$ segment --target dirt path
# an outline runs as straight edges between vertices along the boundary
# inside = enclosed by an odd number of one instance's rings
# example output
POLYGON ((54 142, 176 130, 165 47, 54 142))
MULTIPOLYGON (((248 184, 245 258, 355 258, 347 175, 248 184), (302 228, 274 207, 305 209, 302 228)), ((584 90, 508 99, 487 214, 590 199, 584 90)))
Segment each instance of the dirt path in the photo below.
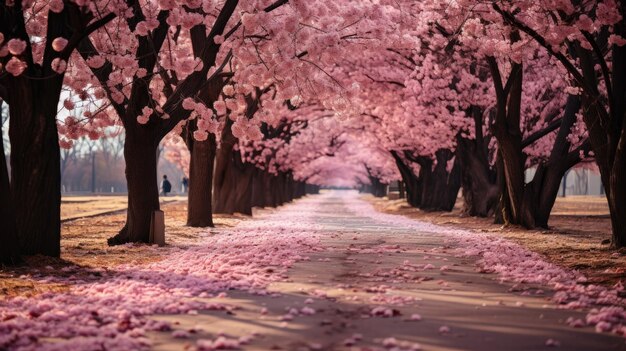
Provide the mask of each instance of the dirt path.
POLYGON ((406 226, 404 217, 397 216, 397 224, 388 214, 385 220, 359 210, 368 205, 351 193, 336 192, 316 197, 316 206, 311 214, 314 228, 306 221, 302 225, 320 235, 320 248, 304 260, 293 265, 282 279, 269 285, 269 294, 252 294, 233 290, 222 296, 202 301, 216 303, 216 311, 200 311, 178 316, 162 315, 153 319, 169 322, 174 332, 153 332, 149 334, 155 350, 207 349, 237 347, 247 350, 480 350, 538 350, 559 347, 564 350, 626 350, 624 338, 595 332, 593 327, 572 328, 564 322, 569 318, 585 320, 585 313, 561 309, 548 300, 550 293, 542 293, 544 287, 528 285, 520 286, 499 282, 497 275, 480 273, 473 258, 459 255, 454 241, 440 233, 416 230, 406 226))

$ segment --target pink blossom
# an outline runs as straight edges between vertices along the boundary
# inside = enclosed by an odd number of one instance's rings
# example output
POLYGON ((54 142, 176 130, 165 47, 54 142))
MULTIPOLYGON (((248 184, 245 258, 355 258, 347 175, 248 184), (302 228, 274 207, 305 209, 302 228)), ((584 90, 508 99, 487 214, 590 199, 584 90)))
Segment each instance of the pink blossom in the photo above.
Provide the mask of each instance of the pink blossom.
POLYGON ((56 37, 52 42, 52 47, 55 51, 60 52, 63 50, 64 50, 68 43, 68 40, 62 37, 56 37))
POLYGON ((91 56, 88 60, 87 58, 87 63, 89 66, 90 67, 96 69, 102 67, 105 63, 106 60, 101 56, 95 55, 96 56, 91 56))
POLYGON ((25 63, 17 58, 13 57, 6 63, 5 67, 6 71, 13 75, 14 76, 18 76, 22 74, 26 68, 26 63, 25 63))
POLYGON ((63 12, 64 6, 63 0, 50 0, 48 3, 49 6, 51 11, 57 13, 63 12))
POLYGON ((12 39, 8 41, 7 46, 10 54, 11 54, 15 56, 21 55, 24 51, 26 49, 27 45, 26 41, 19 39, 12 39))
POLYGON ((60 58, 55 58, 51 63, 51 67, 55 72, 59 74, 63 74, 66 70, 67 69, 67 65, 66 61, 60 58))

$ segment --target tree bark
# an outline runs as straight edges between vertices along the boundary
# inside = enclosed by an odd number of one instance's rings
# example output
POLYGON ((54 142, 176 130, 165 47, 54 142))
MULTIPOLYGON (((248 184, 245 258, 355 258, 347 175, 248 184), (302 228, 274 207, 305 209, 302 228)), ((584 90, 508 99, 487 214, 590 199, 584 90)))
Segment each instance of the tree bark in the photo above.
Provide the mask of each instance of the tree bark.
POLYGON ((252 215, 252 177, 254 170, 254 166, 243 162, 239 151, 234 149, 237 139, 233 136, 231 128, 233 122, 228 118, 222 134, 222 139, 217 153, 215 173, 214 192, 214 202, 213 207, 214 213, 219 213, 232 214, 236 212, 248 215, 252 215))
MULTIPOLYGON (((207 140, 201 141, 195 140, 193 134, 197 129, 197 118, 187 122, 182 134, 183 139, 190 153, 190 159, 188 203, 187 226, 194 227, 213 227, 212 214, 213 190, 213 176, 217 145, 215 134, 209 133, 207 140)), ((222 80, 214 80, 207 85, 206 88, 201 91, 200 96, 206 106, 212 106, 219 96, 226 82, 222 80)))
POLYGON ((577 150, 569 151, 571 145, 568 138, 576 121, 576 115, 580 109, 581 103, 579 96, 569 96, 567 101, 559 130, 556 137, 548 160, 539 164, 533 179, 525 186, 521 212, 527 218, 523 219, 523 223, 528 226, 535 226, 548 228, 548 223, 551 211, 558 195, 561 181, 569 169, 580 162, 580 152, 588 153, 590 146, 586 140, 577 150))
POLYGON ((501 201, 505 201, 509 203, 501 203, 500 208, 503 214, 505 223, 522 224, 522 215, 520 211, 523 197, 525 178, 524 169, 525 158, 522 152, 522 134, 520 128, 520 118, 523 76, 523 67, 519 64, 513 64, 507 83, 508 90, 504 88, 495 58, 487 58, 489 63, 496 90, 497 109, 494 123, 491 125, 492 131, 498 142, 498 151, 503 177, 501 201))
POLYGON ((397 151, 391 151, 392 155, 400 172, 402 179, 406 186, 407 202, 413 207, 418 207, 421 205, 422 195, 422 180, 414 174, 413 170, 409 167, 408 160, 403 159, 397 151))
POLYGON ((563 117, 548 161, 539 163, 533 180, 526 185, 525 180, 525 163, 526 159, 523 153, 523 148, 533 143, 525 143, 522 139, 520 127, 520 120, 522 85, 522 66, 515 64, 507 83, 509 90, 503 89, 501 80, 495 59, 491 58, 489 62, 496 88, 497 102, 497 109, 495 121, 492 125, 492 131, 498 142, 498 164, 499 182, 501 189, 500 214, 496 218, 496 222, 518 224, 530 229, 538 226, 547 228, 549 216, 557 196, 561 180, 566 172, 580 161, 579 152, 585 152, 588 145, 586 142, 576 150, 569 152, 570 144, 567 138, 576 120, 576 114, 580 107, 580 99, 576 96, 569 96, 566 105, 563 117))
POLYGON ((488 156, 489 148, 489 139, 483 134, 483 127, 484 123, 483 118, 484 111, 476 106, 471 106, 468 110, 467 114, 474 120, 475 137, 471 140, 458 136, 456 153, 459 164, 461 176, 461 183, 464 202, 464 212, 471 216, 486 217, 493 215, 497 207, 499 191, 498 190, 496 170, 491 167, 488 156))
POLYGON ((262 208, 268 206, 269 203, 265 193, 265 180, 267 176, 267 171, 256 168, 253 173, 252 198, 252 207, 260 207, 262 208))
POLYGON ((496 176, 496 172, 491 169, 488 161, 478 149, 482 146, 475 140, 471 140, 459 138, 457 145, 457 156, 461 173, 461 180, 464 203, 464 212, 471 216, 484 217, 488 217, 494 214, 496 210, 499 195, 496 176))
POLYGON ((441 149, 436 152, 437 163, 433 166, 433 161, 429 159, 424 158, 420 164, 420 177, 422 177, 422 200, 419 208, 426 211, 451 211, 454 207, 460 187, 460 174, 458 160, 455 160, 452 168, 449 172, 447 168, 449 162, 454 156, 450 150, 445 149, 441 149))
POLYGON ((264 188, 263 189, 264 196, 267 205, 274 208, 278 206, 277 194, 276 192, 275 185, 277 181, 277 176, 266 172, 264 175, 263 184, 264 188))
POLYGON ((370 177, 371 187, 371 193, 376 197, 381 198, 387 195, 386 193, 387 185, 381 182, 378 178, 374 177, 370 177))
MULTIPOLYGON (((617 130, 612 139, 615 145, 614 159, 611 169, 611 175, 609 181, 611 193, 608 197, 613 230, 613 246, 621 248, 626 246, 626 224, 624 220, 626 217, 626 47, 622 46, 614 45, 612 53, 613 61, 613 66, 612 89, 615 103, 613 128, 617 130)), ((622 1, 619 6, 622 19, 619 23, 616 30, 618 35, 622 36, 626 36, 626 2, 622 1)))
POLYGON ((441 149, 436 152, 437 163, 436 166, 431 158, 420 156, 416 158, 406 154, 404 160, 395 150, 392 154, 400 171, 402 178, 406 185, 407 200, 410 205, 427 211, 452 211, 461 185, 460 168, 458 160, 454 160, 454 165, 450 171, 447 170, 448 161, 452 159, 454 155, 450 150, 445 149, 441 149), (420 166, 418 175, 415 174, 407 162, 416 162, 420 166))
POLYGON ((138 125, 134 127, 127 126, 126 131, 124 149, 124 154, 126 162, 126 176, 128 187, 128 201, 127 220, 125 225, 117 235, 108 239, 108 245, 117 245, 132 242, 139 242, 148 243, 149 239, 151 219, 153 211, 160 210, 158 185, 157 180, 157 149, 160 138, 155 134, 155 130, 147 126, 138 125))
POLYGON ((306 189, 306 194, 319 194, 320 187, 316 185, 306 183, 308 184, 305 185, 306 189))
POLYGON ((188 203, 187 226, 194 227, 213 227, 212 214, 212 201, 213 171, 216 152, 216 142, 214 134, 209 134, 208 139, 204 141, 190 140, 191 147, 189 147, 191 160, 190 161, 188 203))
MULTIPOLYGON (((10 182, 6 158, 4 148, 4 144, 1 139, 2 134, 2 130, 0 125, 0 223, 3 223, 0 227, 0 264, 14 264, 20 262, 20 256, 19 243, 16 236, 15 217, 13 210, 13 204, 11 203, 10 182)), ((2 103, 0 100, 0 110, 2 103)))
POLYGON ((11 120, 9 132, 11 144, 11 200, 16 222, 16 234, 20 242, 21 253, 27 255, 41 254, 54 257, 60 257, 60 206, 61 202, 60 153, 56 120, 57 105, 59 95, 47 94, 45 90, 38 90, 38 82, 30 83, 27 78, 20 78, 27 81, 13 86, 9 102, 11 120))

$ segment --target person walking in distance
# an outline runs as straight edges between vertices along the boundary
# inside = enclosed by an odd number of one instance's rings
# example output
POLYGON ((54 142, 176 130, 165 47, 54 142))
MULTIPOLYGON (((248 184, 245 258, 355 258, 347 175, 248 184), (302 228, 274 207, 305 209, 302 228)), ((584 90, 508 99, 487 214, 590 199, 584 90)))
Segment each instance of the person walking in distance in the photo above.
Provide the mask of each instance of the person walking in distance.
POLYGON ((182 184, 182 192, 183 194, 187 193, 188 186, 189 182, 188 178, 185 176, 183 176, 181 184, 182 184))
POLYGON ((161 184, 161 190, 163 195, 166 196, 171 192, 171 184, 167 178, 167 175, 164 175, 161 184))

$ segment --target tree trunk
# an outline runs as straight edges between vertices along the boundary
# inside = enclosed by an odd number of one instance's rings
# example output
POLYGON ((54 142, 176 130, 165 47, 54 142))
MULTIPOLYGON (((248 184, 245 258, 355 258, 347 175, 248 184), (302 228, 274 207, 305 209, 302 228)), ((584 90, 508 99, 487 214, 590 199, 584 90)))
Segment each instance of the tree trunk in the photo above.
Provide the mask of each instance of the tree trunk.
POLYGON ((233 150, 237 140, 233 135, 231 129, 233 121, 227 118, 222 134, 221 139, 220 146, 217 152, 214 179, 213 209, 214 213, 223 213, 232 214, 234 209, 227 209, 227 204, 235 185, 235 180, 231 173, 231 169, 233 150))
POLYGON ((588 142, 584 142, 579 148, 570 152, 569 150, 571 145, 568 138, 577 119, 576 115, 580 109, 581 103, 579 96, 570 95, 567 101, 559 130, 555 139, 548 161, 540 163, 531 182, 525 185, 523 202, 522 203, 522 214, 526 217, 522 221, 525 225, 530 227, 535 226, 548 228, 548 223, 551 211, 558 195, 561 181, 564 177, 569 169, 580 162, 580 152, 587 152, 590 146, 588 142))
POLYGON ((477 141, 459 138, 457 144, 457 156, 459 163, 464 204, 464 212, 471 216, 486 217, 493 215, 496 210, 499 195, 495 171, 491 170, 487 158, 483 157, 479 149, 481 147, 477 141))
MULTIPOLYGON (((10 182, 6 159, 4 149, 4 144, 1 138, 2 130, 0 125, 0 223, 2 223, 0 231, 0 264, 14 264, 19 262, 20 253, 19 250, 19 243, 16 236, 15 217, 13 210, 13 204, 11 203, 10 182)), ((2 102, 0 102, 1 109, 2 102)))
POLYGON ((252 164, 243 162, 239 151, 235 151, 233 156, 234 162, 234 169, 236 173, 237 184, 234 190, 235 197, 231 196, 233 203, 234 212, 252 216, 252 188, 253 186, 252 181, 254 172, 256 167, 252 164))
POLYGON ((455 160, 452 169, 448 171, 448 163, 454 156, 450 150, 445 149, 441 149, 436 152, 437 163, 433 166, 433 161, 429 159, 424 158, 420 164, 420 176, 422 179, 422 200, 419 208, 426 211, 451 211, 454 207, 460 187, 460 174, 458 162, 455 160))
POLYGON ((216 144, 215 135, 210 133, 207 140, 203 141, 192 140, 188 141, 188 146, 191 142, 190 153, 190 157, 188 203, 187 226, 194 227, 213 227, 212 214, 212 201, 213 171, 216 152, 216 144))
MULTIPOLYGON (((187 122, 186 126, 183 130, 182 136, 190 153, 190 164, 187 225, 191 227, 213 227, 212 214, 213 176, 216 153, 216 136, 210 132, 207 140, 201 141, 195 140, 193 134, 197 129, 197 118, 187 122)), ((218 79, 208 84, 199 94, 202 100, 206 106, 212 106, 219 96, 224 86, 225 81, 218 79)))
POLYGON ((36 83, 27 83, 14 86, 9 102, 10 112, 10 124, 9 133, 11 144, 11 200, 16 222, 16 234, 20 243, 21 253, 27 255, 41 254, 54 257, 60 257, 60 206, 61 202, 60 153, 56 120, 58 96, 50 95, 36 89, 36 83))
POLYGON ((407 202, 413 207, 419 207, 421 203, 422 195, 422 180, 415 175, 413 171, 408 164, 409 161, 402 159, 396 151, 392 151, 392 156, 394 157, 397 166, 399 170, 404 183, 406 184, 407 202))
MULTIPOLYGON (((602 118, 600 102, 583 94, 584 118, 589 131, 590 139, 602 177, 606 195, 609 205, 612 227, 612 246, 616 248, 626 247, 626 176, 626 47, 613 44, 612 50, 612 105, 609 109, 609 114, 608 118, 602 118), (608 125, 604 125, 608 119, 608 125), (600 122, 604 119, 604 123, 600 122)), ((590 86, 596 87, 598 83, 590 85, 596 78, 592 53, 586 50, 580 58, 584 76, 590 86)), ((619 5, 619 11, 623 18, 614 28, 616 35, 626 36, 626 2, 621 1, 619 5)))
POLYGON ((607 192, 607 197, 609 204, 612 227, 612 245, 617 248, 626 247, 626 224, 623 222, 626 217, 626 187, 626 125, 622 131, 622 133, 620 145, 611 172, 609 184, 610 192, 607 192))
MULTIPOLYGON (((613 71, 612 84, 613 98, 615 105, 613 113, 614 119, 611 127, 613 130, 613 136, 610 140, 614 146, 613 161, 610 170, 609 184, 610 194, 607 193, 611 215, 611 219, 613 232, 612 237, 612 245, 617 248, 626 247, 626 130, 626 47, 622 46, 614 45, 612 52, 613 61, 612 66, 613 71)), ((616 27, 616 33, 622 37, 626 36, 626 2, 621 1, 619 7, 622 19, 616 27)))
POLYGON ((265 195, 265 182, 267 171, 256 168, 253 173, 252 198, 252 207, 260 207, 262 208, 268 206, 268 199, 265 195))
POLYGON ((401 180, 398 181, 399 197, 401 199, 403 199, 407 196, 405 195, 404 182, 401 180))
MULTIPOLYGON (((30 44, 21 55, 28 66, 22 75, 15 77, 5 73, 0 76, 0 83, 6 91, 5 97, 10 109, 10 119, 9 136, 11 144, 11 168, 10 191, 3 190, 4 196, 10 193, 10 202, 15 220, 15 233, 19 242, 21 253, 26 255, 39 254, 56 257, 60 257, 60 215, 61 193, 60 152, 56 117, 64 76, 52 70, 52 63, 55 58, 67 59, 64 53, 52 50, 51 39, 60 37, 74 39, 81 38, 75 34, 85 32, 88 21, 81 21, 82 12, 75 3, 67 2, 59 13, 51 11, 47 14, 46 44, 41 56, 41 62, 32 62, 32 48, 30 44)), ((4 2, 0 13, 0 23, 8 37, 18 38, 28 41, 30 36, 27 31, 26 21, 29 16, 23 13, 20 3, 13 6, 11 2, 4 2)), ((104 26, 106 21, 99 21, 98 26, 104 26)))
POLYGON ((157 176, 157 149, 160 138, 155 135, 154 131, 146 126, 138 125, 133 127, 127 127, 125 136, 124 153, 126 165, 126 176, 128 187, 128 201, 127 220, 125 225, 117 235, 108 239, 108 245, 117 245, 132 242, 139 242, 148 243, 149 239, 151 219, 153 211, 160 210, 157 176))
POLYGON ((273 186, 275 193, 276 201, 276 205, 279 206, 283 205, 287 201, 285 192, 286 176, 284 172, 279 172, 277 176, 274 179, 274 186, 273 186))
POLYGON ((319 186, 311 184, 307 184, 305 185, 306 189, 306 194, 319 194, 319 186))
POLYGON ((267 205, 274 208, 278 206, 278 203, 276 189, 277 176, 266 172, 264 175, 263 184, 264 188, 263 189, 264 196, 267 205))
POLYGON ((228 146, 222 143, 222 147, 218 152, 214 189, 215 193, 214 200, 214 213, 219 213, 232 214, 236 212, 247 215, 252 215, 252 180, 255 167, 242 161, 239 151, 231 148, 227 155, 228 146))
POLYGON ((370 193, 376 197, 381 198, 387 195, 387 185, 381 182, 378 178, 370 176, 370 193))
MULTIPOLYGON (((524 170, 525 158, 522 152, 522 134, 520 128, 520 121, 523 75, 523 67, 520 63, 512 65, 510 74, 505 84, 502 80, 496 59, 492 57, 487 58, 495 88, 496 96, 496 111, 494 121, 490 127, 498 143, 498 172, 503 171, 499 176, 501 193, 499 209, 505 223, 522 224, 521 206, 523 197, 525 178, 524 170)), ((519 33, 513 32, 511 36, 513 41, 519 41, 519 33)))
POLYGON ((471 216, 486 217, 493 215, 497 209, 499 190, 497 183, 497 178, 496 171, 491 167, 488 155, 490 138, 485 136, 483 132, 484 118, 484 110, 477 106, 471 106, 466 113, 474 120, 474 139, 470 140, 459 135, 457 138, 457 146, 456 153, 459 164, 461 175, 461 182, 464 201, 464 212, 471 216))

